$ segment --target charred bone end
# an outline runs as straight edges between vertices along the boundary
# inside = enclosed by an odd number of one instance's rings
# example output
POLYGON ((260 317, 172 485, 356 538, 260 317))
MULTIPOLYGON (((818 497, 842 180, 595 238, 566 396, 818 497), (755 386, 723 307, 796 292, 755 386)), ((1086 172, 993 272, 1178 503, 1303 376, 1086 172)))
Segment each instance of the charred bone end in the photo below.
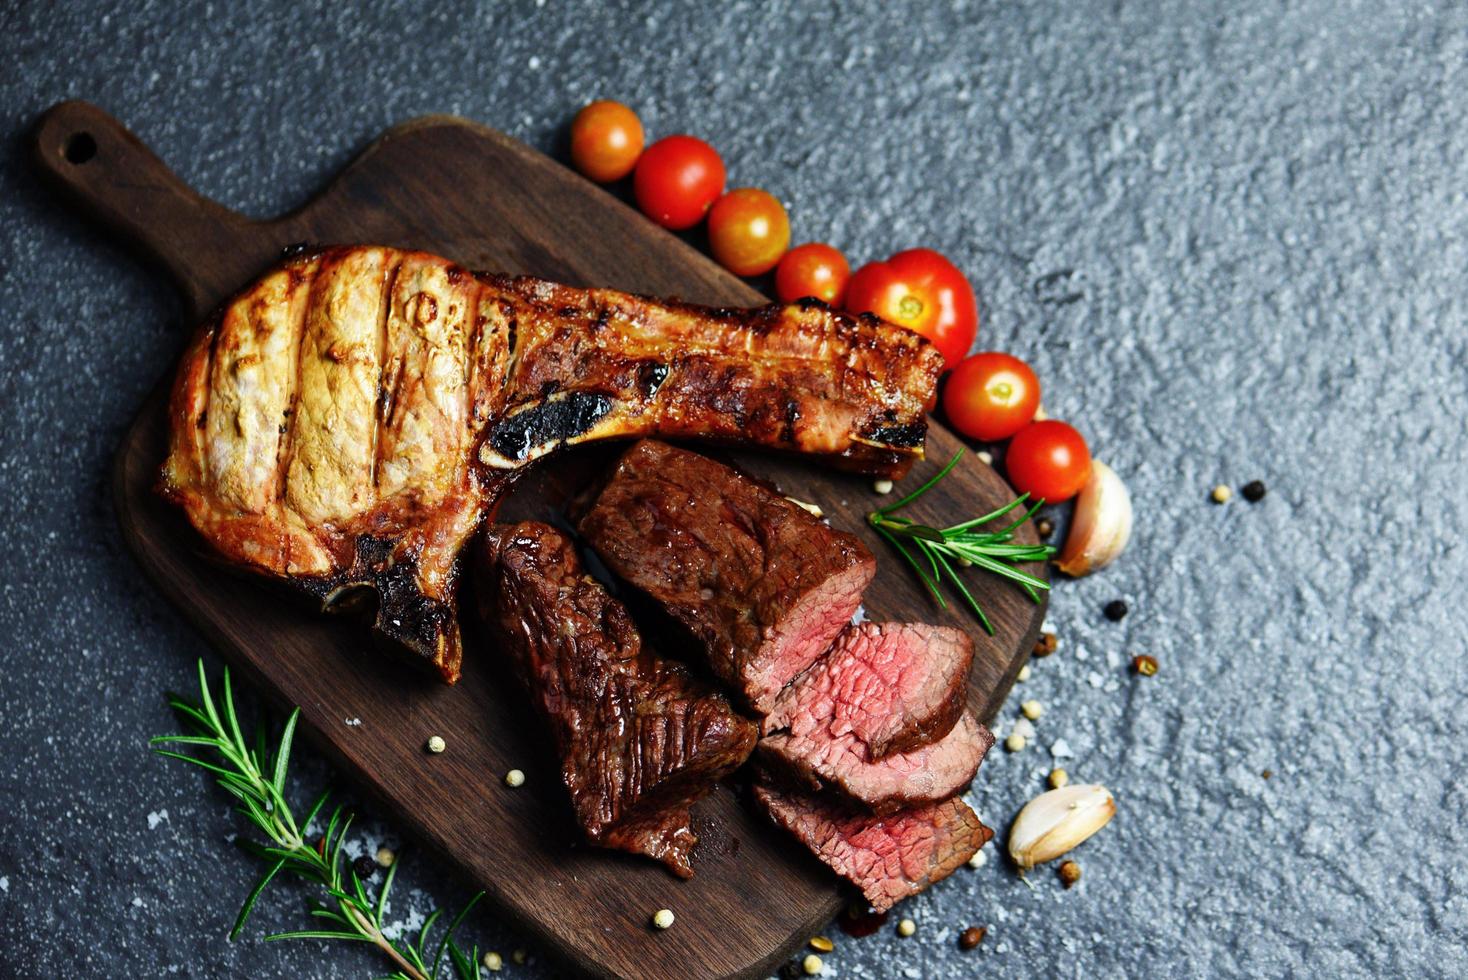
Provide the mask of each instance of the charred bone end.
POLYGON ((328 582, 310 584, 307 590, 320 599, 323 611, 371 620, 373 631, 386 641, 385 645, 414 663, 432 663, 447 684, 454 684, 460 676, 461 648, 456 616, 452 604, 423 594, 418 584, 416 562, 393 557, 393 542, 365 534, 357 540, 357 559, 352 569, 328 582))

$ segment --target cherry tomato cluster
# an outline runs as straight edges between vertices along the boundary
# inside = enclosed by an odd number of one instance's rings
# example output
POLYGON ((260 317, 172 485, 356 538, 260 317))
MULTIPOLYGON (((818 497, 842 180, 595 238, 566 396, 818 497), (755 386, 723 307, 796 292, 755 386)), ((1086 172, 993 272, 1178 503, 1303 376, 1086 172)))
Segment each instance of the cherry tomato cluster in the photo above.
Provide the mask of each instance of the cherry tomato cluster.
POLYGON ((578 171, 596 182, 612 182, 632 175, 634 198, 645 215, 663 227, 683 231, 707 219, 710 248, 716 261, 738 276, 758 276, 773 270, 776 294, 787 303, 811 296, 854 313, 866 312, 927 337, 942 355, 948 375, 942 405, 950 423, 962 434, 981 441, 1011 440, 1005 459, 1010 482, 1019 490, 1053 503, 1073 498, 1089 477, 1092 461, 1084 438, 1072 426, 1053 420, 1034 421, 1040 402, 1040 385, 1034 372, 1020 359, 995 351, 966 356, 978 333, 979 313, 974 291, 962 272, 943 255, 930 249, 910 249, 862 266, 853 274, 843 253, 826 243, 812 242, 790 248, 791 232, 787 211, 774 196, 756 187, 725 191, 726 169, 718 152, 705 141, 683 134, 667 136, 644 148, 644 130, 634 111, 614 101, 596 101, 579 111, 571 126, 571 156, 578 171))

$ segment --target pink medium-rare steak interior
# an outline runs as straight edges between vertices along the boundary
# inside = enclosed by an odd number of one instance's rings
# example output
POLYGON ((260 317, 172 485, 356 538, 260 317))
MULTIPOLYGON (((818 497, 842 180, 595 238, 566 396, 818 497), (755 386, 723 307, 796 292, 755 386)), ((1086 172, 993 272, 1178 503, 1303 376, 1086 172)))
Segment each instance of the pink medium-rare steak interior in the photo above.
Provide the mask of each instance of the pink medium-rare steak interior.
POLYGON ((967 634, 951 628, 917 624, 863 622, 843 629, 829 653, 805 672, 780 698, 762 725, 766 734, 783 730, 800 737, 842 738, 851 734, 861 743, 867 762, 930 745, 953 730, 967 702, 967 679, 974 652, 967 634))
POLYGON ((779 825, 793 834, 839 875, 858 886, 874 908, 883 912, 902 899, 915 895, 963 865, 993 836, 963 800, 953 799, 884 816, 864 813, 827 798, 789 792, 758 784, 754 790, 756 799, 779 825))
POLYGON ((836 530, 766 486, 700 454, 646 439, 626 451, 595 498, 580 509, 578 530, 613 572, 659 604, 701 644, 711 669, 759 715, 769 711, 782 688, 825 652, 853 615, 876 569, 875 560, 855 536, 836 530))
POLYGON ((686 667, 646 650, 625 608, 585 572, 568 537, 545 524, 527 522, 487 527, 476 548, 476 606, 501 645, 498 651, 522 680, 558 751, 564 780, 581 827, 593 843, 655 857, 681 876, 691 876, 690 852, 696 840, 689 826, 689 806, 748 758, 756 737, 756 726, 733 712, 724 697, 691 678, 686 667))
POLYGON ((868 760, 864 743, 853 733, 835 737, 818 731, 805 735, 778 733, 759 740, 758 755, 770 770, 814 791, 830 788, 877 814, 888 814, 914 806, 929 805, 956 795, 970 783, 995 738, 966 710, 951 731, 933 744, 873 761, 868 760))

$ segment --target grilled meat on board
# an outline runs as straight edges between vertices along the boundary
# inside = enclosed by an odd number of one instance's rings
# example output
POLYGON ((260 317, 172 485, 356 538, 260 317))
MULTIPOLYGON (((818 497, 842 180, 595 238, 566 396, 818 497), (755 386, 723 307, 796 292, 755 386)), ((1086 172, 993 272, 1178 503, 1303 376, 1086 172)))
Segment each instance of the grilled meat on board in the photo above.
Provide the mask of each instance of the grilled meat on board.
POLYGON ((453 593, 457 557, 466 540, 520 468, 563 445, 607 438, 660 434, 795 452, 861 472, 899 477, 920 457, 942 357, 923 338, 869 317, 853 317, 814 303, 720 310, 527 279, 477 274, 428 253, 349 245, 293 258, 240 293, 198 330, 179 367, 170 407, 170 448, 159 486, 226 561, 293 584, 328 608, 376 607, 375 629, 456 680, 461 656, 453 593))
POLYGON ((774 821, 794 835, 841 876, 858 886, 876 911, 885 911, 902 899, 917 894, 963 865, 992 838, 992 833, 962 800, 952 799, 883 816, 864 813, 829 797, 794 793, 764 785, 755 786, 754 796, 774 821))
POLYGON ((714 782, 743 763, 752 750, 758 732, 751 722, 733 713, 724 697, 691 679, 686 668, 646 650, 625 608, 585 572, 568 538, 546 524, 526 523, 488 526, 475 548, 477 605, 484 620, 496 630, 504 652, 550 731, 562 762, 562 775, 581 826, 593 844, 652 856, 683 877, 691 876, 690 852, 696 840, 689 826, 689 806, 712 788, 714 782))
POLYGON ((861 738, 854 733, 835 736, 819 729, 802 734, 781 732, 759 739, 758 757, 768 770, 812 791, 828 788, 875 814, 889 814, 914 806, 928 805, 953 797, 970 784, 995 738, 968 710, 963 712, 953 729, 931 744, 872 761, 861 738))
POLYGON ((968 677, 974 650, 967 634, 951 628, 919 624, 865 622, 845 628, 825 657, 788 687, 762 725, 765 734, 784 730, 798 736, 822 735, 833 740, 854 735, 869 762, 920 748, 943 738, 955 727, 967 703, 968 677))
POLYGON ((608 481, 577 523, 579 531, 611 570, 660 605, 698 641, 713 672, 759 715, 769 711, 783 688, 827 650, 860 605, 862 593, 875 574, 875 559, 854 535, 834 529, 776 492, 703 455, 646 439, 632 446, 616 464, 608 481))

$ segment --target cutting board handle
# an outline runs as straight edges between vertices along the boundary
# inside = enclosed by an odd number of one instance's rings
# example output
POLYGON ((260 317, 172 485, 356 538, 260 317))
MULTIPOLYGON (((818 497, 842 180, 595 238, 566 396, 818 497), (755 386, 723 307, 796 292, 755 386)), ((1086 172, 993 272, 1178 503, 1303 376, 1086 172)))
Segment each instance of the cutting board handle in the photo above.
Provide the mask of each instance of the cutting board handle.
POLYGON ((98 106, 74 99, 54 105, 41 116, 34 130, 32 150, 35 165, 51 185, 80 209, 163 268, 181 291, 194 319, 254 274, 257 260, 227 245, 231 239, 245 240, 250 220, 194 192, 128 129, 98 106))

